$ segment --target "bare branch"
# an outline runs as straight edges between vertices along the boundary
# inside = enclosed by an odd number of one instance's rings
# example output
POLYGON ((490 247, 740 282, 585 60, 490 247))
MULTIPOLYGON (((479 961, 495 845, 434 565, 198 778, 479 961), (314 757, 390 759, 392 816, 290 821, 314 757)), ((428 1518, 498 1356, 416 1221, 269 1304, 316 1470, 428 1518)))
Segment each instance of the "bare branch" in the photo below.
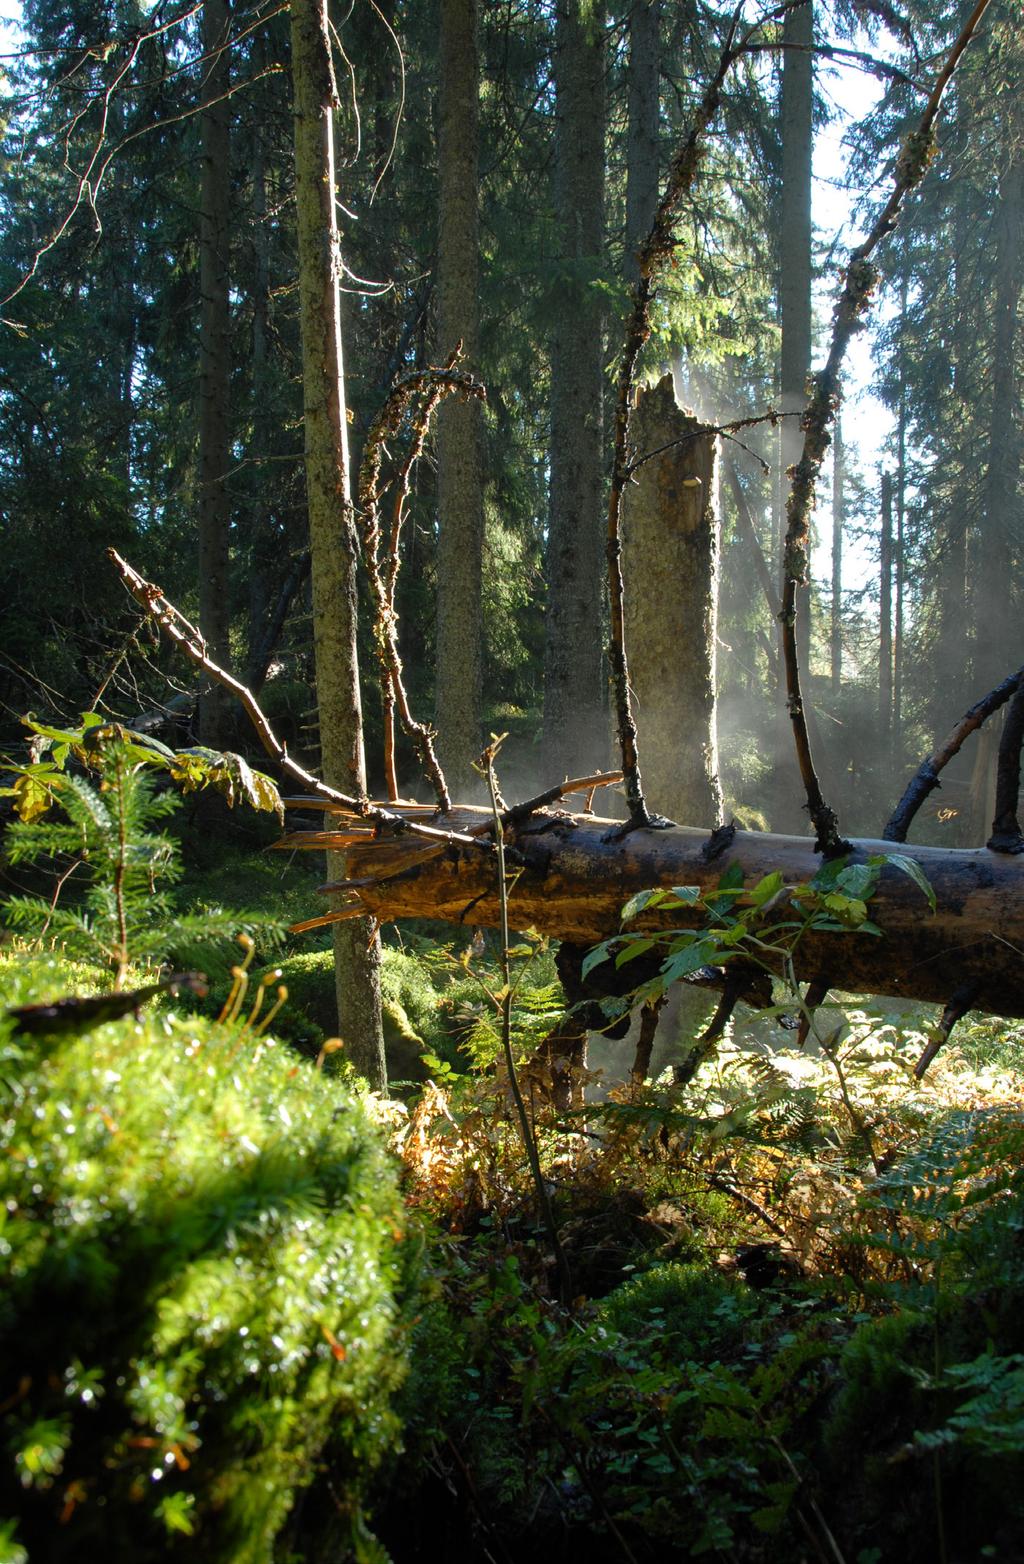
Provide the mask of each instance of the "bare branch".
POLYGON ((442 813, 452 808, 449 792, 434 746, 433 729, 413 718, 405 688, 397 635, 396 592, 400 563, 400 539, 413 470, 421 455, 433 413, 443 399, 452 394, 484 400, 487 392, 471 375, 455 371, 461 351, 460 342, 444 366, 407 374, 393 387, 368 434, 359 479, 359 505, 364 557, 375 610, 375 643, 381 673, 384 708, 385 773, 389 800, 398 799, 394 738, 394 716, 396 708, 403 728, 414 746, 442 813), (423 402, 412 418, 411 436, 405 459, 387 482, 381 483, 381 468, 388 438, 396 434, 418 395, 423 395, 423 402), (380 502, 388 487, 394 487, 391 523, 385 559, 380 559, 381 529, 380 502))
POLYGON ((806 587, 809 575, 810 523, 814 508, 816 483, 831 437, 829 432, 840 398, 840 369, 850 342, 860 327, 880 278, 869 258, 878 245, 896 226, 907 196, 920 182, 935 151, 934 126, 945 88, 976 31, 990 0, 978 0, 935 83, 918 127, 907 136, 898 159, 892 192, 866 238, 852 252, 834 313, 831 343, 825 366, 815 375, 813 395, 801 421, 805 436, 802 458, 792 470, 792 485, 787 507, 783 595, 780 618, 787 683, 787 699, 801 775, 819 850, 829 857, 849 850, 839 831, 837 816, 824 799, 813 761, 800 681, 796 623, 796 595, 798 587, 806 587))
POLYGON ((982 698, 973 704, 934 752, 922 762, 882 832, 883 840, 904 842, 914 817, 931 792, 940 786, 939 774, 958 752, 969 735, 980 727, 988 717, 1006 703, 1024 684, 1023 667, 982 698))

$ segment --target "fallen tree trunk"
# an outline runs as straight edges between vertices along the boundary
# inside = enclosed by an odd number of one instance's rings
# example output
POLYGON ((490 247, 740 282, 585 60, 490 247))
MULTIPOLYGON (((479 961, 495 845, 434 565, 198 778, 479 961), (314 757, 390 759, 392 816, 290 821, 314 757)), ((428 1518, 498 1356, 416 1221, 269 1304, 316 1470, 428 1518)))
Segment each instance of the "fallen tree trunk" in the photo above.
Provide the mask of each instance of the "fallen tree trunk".
MULTIPOLYGON (((868 914, 885 935, 807 931, 791 957, 797 979, 818 985, 949 1004, 952 994, 970 994, 970 1007, 1009 1017, 1024 1017, 1024 860, 983 849, 962 851, 914 846, 899 851, 918 865, 934 889, 936 908, 933 914, 920 888, 897 868, 883 868, 868 914)), ((637 830, 623 836, 613 822, 536 811, 524 819, 507 819, 505 838, 511 876, 510 915, 513 927, 538 931, 578 945, 590 945, 619 931, 622 906, 635 891, 691 884, 711 892, 727 866, 738 864, 748 886, 777 869, 788 886, 810 881, 822 864, 810 839, 750 832, 718 833, 713 848, 706 833, 695 829, 637 830)), ((421 808, 408 810, 411 817, 461 834, 449 843, 377 834, 371 823, 349 815, 332 830, 295 833, 280 844, 286 848, 344 846, 351 879, 333 889, 344 898, 330 918, 371 914, 382 921, 423 916, 471 926, 498 926, 499 908, 494 854, 485 841, 486 813, 462 808, 442 817, 421 808), (466 834, 480 836, 480 846, 466 844, 466 834)), ((629 924, 630 931, 645 932, 686 925, 687 910, 646 912, 629 924)), ((853 844, 851 863, 891 852, 891 843, 861 839, 853 844)), ((292 801, 323 809, 321 800, 292 801)))

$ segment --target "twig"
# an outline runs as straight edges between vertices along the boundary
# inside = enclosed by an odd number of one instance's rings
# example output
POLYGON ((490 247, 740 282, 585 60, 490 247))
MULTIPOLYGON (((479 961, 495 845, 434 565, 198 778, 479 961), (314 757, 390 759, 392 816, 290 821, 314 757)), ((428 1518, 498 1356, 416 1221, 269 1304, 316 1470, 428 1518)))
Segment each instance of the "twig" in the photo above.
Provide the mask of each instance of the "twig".
POLYGON ((786 413, 771 409, 762 414, 742 417, 725 424, 715 425, 702 425, 698 429, 674 439, 643 454, 627 464, 625 471, 627 480, 649 461, 666 452, 697 439, 703 439, 710 435, 729 437, 739 430, 755 427, 769 422, 774 428, 783 418, 801 416, 794 412, 786 413))
POLYGON ((484 750, 482 758, 491 799, 496 851, 500 925, 499 961, 502 974, 502 988, 499 995, 502 1045, 522 1140, 536 1191, 541 1212, 555 1259, 560 1301, 567 1307, 571 1305, 572 1287, 570 1268, 559 1236, 549 1193, 543 1174, 536 1140, 523 1097, 514 1060, 511 1037, 513 991, 511 978, 507 880, 503 832, 494 762, 501 739, 496 739, 484 750))
POLYGON ((870 258, 879 243, 896 228, 907 195, 920 183, 935 151, 934 125, 945 89, 961 57, 975 33, 990 0, 977 1, 934 86, 918 127, 908 135, 898 156, 892 192, 866 238, 852 251, 834 313, 831 343, 825 366, 814 376, 813 393, 801 423, 805 436, 802 458, 792 470, 792 484, 787 506, 783 593, 780 618, 787 685, 787 699, 801 776, 807 797, 807 807, 816 832, 816 848, 830 858, 849 850, 840 834, 836 815, 824 799, 813 761, 801 689, 796 630, 796 592, 807 585, 809 576, 810 530, 818 475, 831 438, 829 431, 840 397, 840 369, 850 342, 860 327, 880 277, 870 258))
POLYGON ((931 792, 940 786, 939 774, 958 752, 969 735, 980 727, 988 717, 1013 697, 1024 684, 1024 666, 981 699, 972 705, 931 756, 924 760, 907 786, 899 803, 883 829, 882 839, 900 842, 905 841, 914 817, 931 792))

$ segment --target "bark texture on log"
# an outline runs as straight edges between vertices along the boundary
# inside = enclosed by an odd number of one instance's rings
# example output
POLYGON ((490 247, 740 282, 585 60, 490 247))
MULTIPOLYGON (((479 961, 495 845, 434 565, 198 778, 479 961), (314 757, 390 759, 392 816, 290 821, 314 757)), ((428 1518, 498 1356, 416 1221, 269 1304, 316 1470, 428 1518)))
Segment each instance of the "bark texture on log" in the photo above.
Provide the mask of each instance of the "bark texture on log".
MULTIPOLYGON (((920 889, 898 868, 884 869, 868 911, 885 935, 809 933, 801 938, 793 960, 797 978, 834 987, 944 1003, 967 982, 975 985, 974 1008, 1012 1017, 1024 1017, 1024 860, 987 851, 914 847, 900 849, 920 866, 934 889, 938 909, 933 915, 920 889)), ((510 907, 512 923, 579 944, 593 943, 619 931, 622 904, 636 891, 657 886, 698 885, 711 890, 729 865, 739 864, 748 885, 779 869, 788 885, 810 881, 822 862, 808 839, 738 831, 717 854, 706 854, 708 833, 688 827, 659 832, 637 831, 620 840, 607 840, 609 821, 538 814, 505 834, 512 884, 510 907)), ((438 846, 403 838, 348 845, 351 904, 383 920, 417 916, 494 927, 499 915, 494 858, 483 847, 438 846)), ((682 925, 685 914, 653 912, 629 924, 638 932, 682 925)), ((464 831, 483 825, 483 812, 461 809, 436 823, 464 831)), ((892 851, 883 841, 863 840, 853 843, 852 862, 892 851)), ((311 832, 309 846, 324 846, 324 832, 311 832)), ((302 845, 302 837, 291 836, 286 845, 302 845)))

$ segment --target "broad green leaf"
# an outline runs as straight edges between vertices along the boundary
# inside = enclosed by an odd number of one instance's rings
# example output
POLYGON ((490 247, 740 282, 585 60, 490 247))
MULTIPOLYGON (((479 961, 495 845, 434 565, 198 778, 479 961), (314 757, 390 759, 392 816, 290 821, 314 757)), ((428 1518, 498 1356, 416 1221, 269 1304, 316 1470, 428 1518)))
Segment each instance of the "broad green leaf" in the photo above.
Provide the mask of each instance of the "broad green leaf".
POLYGON ((605 941, 595 947, 586 955, 581 966, 581 978, 585 979, 594 968, 608 959, 616 942, 612 941, 605 941))
POLYGON ((719 947, 716 941, 706 938, 696 940, 668 958, 662 969, 662 979, 666 985, 688 976, 714 960, 719 953, 719 947))
POLYGON ((623 922, 629 921, 634 918, 657 898, 664 894, 656 889, 649 889, 636 893, 627 900, 622 909, 621 918, 623 922))
POLYGON ((827 892, 833 888, 846 867, 848 862, 848 855, 842 857, 825 861, 817 871, 810 883, 810 888, 818 892, 827 892))
POLYGON ((692 906, 697 904, 701 897, 701 887, 692 885, 672 887, 668 905, 692 906))
POLYGON ((762 906, 776 895, 783 889, 784 881, 781 871, 776 870, 763 877, 758 883, 746 893, 746 899, 754 907, 762 906))
POLYGON ((868 899, 877 885, 879 874, 878 868, 869 863, 847 865, 835 879, 835 889, 852 898, 863 901, 868 899))
POLYGON ((904 854, 896 853, 887 855, 885 861, 890 865, 908 876, 919 888, 925 896, 933 913, 936 909, 936 897, 934 889, 917 861, 904 854))
POLYGON ((621 967, 628 962, 644 954, 659 943, 655 938, 640 938, 629 941, 615 958, 615 965, 617 969, 621 967))
POLYGON ((737 862, 733 862, 726 869, 718 881, 718 890, 727 892, 743 889, 744 877, 742 866, 737 862))

